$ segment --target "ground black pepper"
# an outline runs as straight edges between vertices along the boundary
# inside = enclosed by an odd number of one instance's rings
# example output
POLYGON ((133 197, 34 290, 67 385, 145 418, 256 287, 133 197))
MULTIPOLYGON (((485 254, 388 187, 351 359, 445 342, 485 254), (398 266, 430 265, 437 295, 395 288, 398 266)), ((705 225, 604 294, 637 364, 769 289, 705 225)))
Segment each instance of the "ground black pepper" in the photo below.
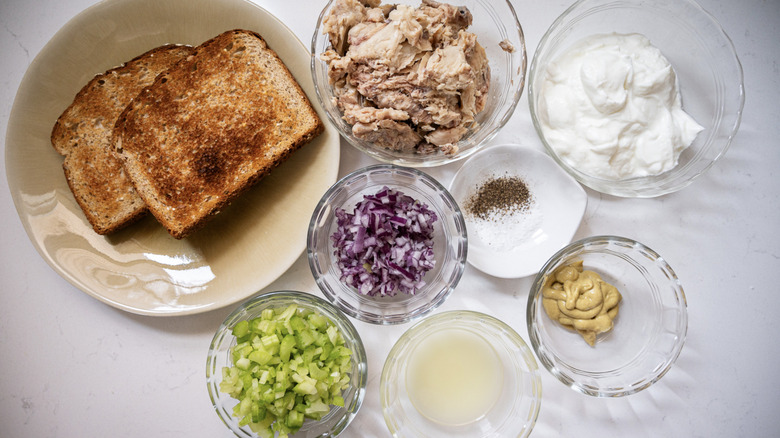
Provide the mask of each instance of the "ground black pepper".
POLYGON ((478 186, 476 191, 466 202, 465 206, 467 213, 483 220, 489 220, 497 215, 502 216, 527 211, 533 199, 531 193, 522 178, 515 176, 504 176, 498 177, 494 176, 478 186))

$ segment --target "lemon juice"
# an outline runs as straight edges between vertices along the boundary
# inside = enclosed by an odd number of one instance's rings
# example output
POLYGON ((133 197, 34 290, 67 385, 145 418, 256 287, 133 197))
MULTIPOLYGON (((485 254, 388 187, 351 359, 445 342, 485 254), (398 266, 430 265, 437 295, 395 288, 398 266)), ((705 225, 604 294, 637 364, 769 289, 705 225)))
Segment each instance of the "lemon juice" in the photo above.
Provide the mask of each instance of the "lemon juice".
POLYGON ((456 426, 471 423, 480 419, 494 406, 501 394, 503 383, 503 368, 497 353, 485 338, 471 331, 458 328, 452 328, 439 331, 429 336, 412 350, 406 374, 407 393, 416 410, 422 415, 435 422, 446 425, 456 426))

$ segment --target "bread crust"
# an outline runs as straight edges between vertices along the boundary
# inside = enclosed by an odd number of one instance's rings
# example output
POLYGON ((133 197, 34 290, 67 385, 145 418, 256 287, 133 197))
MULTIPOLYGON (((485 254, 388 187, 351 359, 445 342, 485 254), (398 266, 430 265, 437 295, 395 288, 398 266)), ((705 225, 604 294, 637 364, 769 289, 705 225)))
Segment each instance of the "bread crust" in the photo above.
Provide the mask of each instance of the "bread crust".
POLYGON ((52 129, 51 140, 53 147, 64 156, 63 168, 70 190, 95 232, 102 235, 113 233, 145 216, 147 212, 146 206, 127 177, 120 162, 114 154, 111 139, 115 122, 123 110, 142 89, 151 84, 156 76, 192 52, 192 47, 176 45, 165 45, 146 52, 120 65, 94 77, 79 91, 70 105, 60 116, 52 129))
POLYGON ((278 56, 256 32, 236 29, 221 34, 196 47, 193 53, 159 76, 127 106, 117 121, 113 132, 113 145, 131 181, 151 212, 173 237, 181 239, 204 225, 207 221, 285 160, 296 150, 321 133, 324 126, 302 89, 278 56))

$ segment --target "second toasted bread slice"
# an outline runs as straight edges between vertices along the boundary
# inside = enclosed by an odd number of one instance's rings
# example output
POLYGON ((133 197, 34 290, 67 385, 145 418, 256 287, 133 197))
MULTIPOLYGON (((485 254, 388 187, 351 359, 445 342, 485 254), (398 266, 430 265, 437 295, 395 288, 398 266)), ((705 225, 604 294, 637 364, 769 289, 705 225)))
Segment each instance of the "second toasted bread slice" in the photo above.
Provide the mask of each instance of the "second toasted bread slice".
POLYGON ((232 30, 219 35, 196 47, 194 53, 160 76, 127 107, 117 122, 114 132, 114 146, 130 179, 152 213, 174 238, 182 238, 201 226, 212 216, 282 162, 295 150, 322 132, 323 124, 299 85, 275 52, 268 47, 260 35, 247 30, 232 30))
POLYGON ((146 205, 136 192, 130 180, 126 177, 120 161, 114 156, 111 140, 115 122, 128 103, 145 87, 153 83, 156 76, 190 53, 194 49, 188 46, 166 45, 151 50, 119 66, 94 77, 76 96, 73 102, 58 119, 52 131, 51 140, 55 149, 65 156, 63 167, 68 184, 77 202, 95 231, 100 234, 109 234, 125 226, 146 214, 146 205))

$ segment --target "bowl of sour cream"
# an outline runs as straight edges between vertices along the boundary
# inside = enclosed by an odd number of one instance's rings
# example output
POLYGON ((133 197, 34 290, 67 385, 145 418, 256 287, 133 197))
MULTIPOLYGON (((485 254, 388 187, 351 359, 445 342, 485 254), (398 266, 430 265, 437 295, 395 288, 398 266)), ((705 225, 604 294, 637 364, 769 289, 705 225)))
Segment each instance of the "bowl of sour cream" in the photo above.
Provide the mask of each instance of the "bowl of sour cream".
POLYGON ((653 197, 681 190, 706 171, 725 153, 738 129, 744 103, 744 89, 742 68, 731 41, 714 17, 692 0, 579 0, 558 17, 541 39, 531 64, 528 86, 530 111, 535 128, 545 148, 558 164, 582 184, 602 193, 625 197, 653 197))

